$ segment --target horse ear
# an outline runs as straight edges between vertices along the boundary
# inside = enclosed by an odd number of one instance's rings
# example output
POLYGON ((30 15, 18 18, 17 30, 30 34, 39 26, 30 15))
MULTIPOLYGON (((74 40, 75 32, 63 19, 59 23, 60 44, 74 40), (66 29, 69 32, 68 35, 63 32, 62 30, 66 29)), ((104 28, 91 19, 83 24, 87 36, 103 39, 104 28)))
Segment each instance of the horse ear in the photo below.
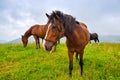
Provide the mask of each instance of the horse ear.
POLYGON ((46 13, 46 15, 49 19, 51 17, 46 13))
POLYGON ((55 19, 59 20, 59 16, 53 11, 52 10, 53 15, 55 18, 55 19))

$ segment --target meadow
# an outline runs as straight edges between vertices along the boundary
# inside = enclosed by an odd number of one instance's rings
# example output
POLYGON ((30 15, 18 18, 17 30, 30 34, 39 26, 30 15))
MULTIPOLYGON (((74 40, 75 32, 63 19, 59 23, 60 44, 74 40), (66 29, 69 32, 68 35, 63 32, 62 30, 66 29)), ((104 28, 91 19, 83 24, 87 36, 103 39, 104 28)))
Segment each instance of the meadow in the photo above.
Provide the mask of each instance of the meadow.
POLYGON ((69 71, 68 67, 69 63, 68 57, 67 50, 65 43, 60 43, 57 47, 57 51, 53 53, 50 53, 43 50, 42 48, 37 50, 35 48, 35 43, 29 43, 27 47, 25 48, 23 47, 21 43, 15 44, 0 44, 0 80, 120 80, 120 43, 107 43, 101 42, 103 43, 95 44, 96 43, 89 44, 86 46, 84 56, 84 74, 82 77, 80 74, 80 68, 78 63, 75 59, 75 54, 74 57, 73 70, 73 74, 72 78, 69 78, 69 71))

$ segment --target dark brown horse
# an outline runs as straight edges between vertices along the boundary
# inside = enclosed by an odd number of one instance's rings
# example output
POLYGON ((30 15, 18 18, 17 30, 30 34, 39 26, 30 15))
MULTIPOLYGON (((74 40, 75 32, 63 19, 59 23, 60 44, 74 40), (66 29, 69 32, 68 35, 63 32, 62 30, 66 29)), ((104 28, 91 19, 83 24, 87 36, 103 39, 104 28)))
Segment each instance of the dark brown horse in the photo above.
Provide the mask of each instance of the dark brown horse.
POLYGON ((54 11, 56 12, 51 12, 53 13, 49 16, 47 13, 48 21, 48 28, 45 36, 45 40, 46 40, 44 44, 44 45, 46 49, 46 50, 50 51, 53 45, 55 45, 55 44, 59 39, 61 34, 65 34, 63 35, 66 36, 66 44, 68 49, 69 63, 69 75, 72 76, 73 62, 73 56, 75 51, 78 55, 79 54, 80 59, 79 64, 81 68, 81 76, 83 73, 83 56, 85 47, 89 41, 90 36, 86 25, 84 23, 80 23, 80 25, 78 21, 75 21, 77 20, 70 15, 66 14, 65 14, 59 11, 54 11))
POLYGON ((94 43, 99 42, 98 35, 97 33, 90 33, 90 44, 92 39, 93 40, 95 41, 96 42, 94 43))

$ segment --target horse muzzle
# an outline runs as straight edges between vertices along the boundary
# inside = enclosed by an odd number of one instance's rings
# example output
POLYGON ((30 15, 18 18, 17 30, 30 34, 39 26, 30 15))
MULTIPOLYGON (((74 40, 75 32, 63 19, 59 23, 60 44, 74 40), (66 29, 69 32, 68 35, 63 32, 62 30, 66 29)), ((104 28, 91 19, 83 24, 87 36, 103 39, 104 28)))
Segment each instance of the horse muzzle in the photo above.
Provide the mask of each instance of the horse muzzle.
POLYGON ((27 45, 22 45, 25 47, 27 47, 27 45))
POLYGON ((45 45, 45 49, 48 51, 51 51, 52 47, 51 45, 45 45))

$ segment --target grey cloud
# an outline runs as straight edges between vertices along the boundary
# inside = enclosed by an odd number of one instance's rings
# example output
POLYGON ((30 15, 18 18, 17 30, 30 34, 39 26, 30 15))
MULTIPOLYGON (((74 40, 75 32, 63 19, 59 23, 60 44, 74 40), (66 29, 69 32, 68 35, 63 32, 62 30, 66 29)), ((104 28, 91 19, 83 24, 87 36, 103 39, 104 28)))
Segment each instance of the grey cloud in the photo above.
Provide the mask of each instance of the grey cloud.
POLYGON ((120 35, 119 31, 120 29, 119 25, 120 17, 120 0, 68 0, 70 1, 66 0, 1 0, 0 5, 0 33, 5 35, 0 35, 1 38, 6 39, 14 39, 22 34, 32 25, 37 23, 41 24, 45 24, 47 22, 47 18, 45 15, 45 13, 51 13, 53 9, 54 10, 60 10, 64 12, 72 15, 78 20, 86 23, 91 33, 92 32, 97 32, 101 34, 102 35, 106 34, 107 35, 120 35), (12 34, 8 35, 7 35, 7 33, 14 32, 12 34), (1 31, 1 29, 4 29, 4 31, 1 31), (9 31, 8 31, 7 30, 8 27, 9 31), (4 37, 2 36, 6 36, 7 37, 4 37))

